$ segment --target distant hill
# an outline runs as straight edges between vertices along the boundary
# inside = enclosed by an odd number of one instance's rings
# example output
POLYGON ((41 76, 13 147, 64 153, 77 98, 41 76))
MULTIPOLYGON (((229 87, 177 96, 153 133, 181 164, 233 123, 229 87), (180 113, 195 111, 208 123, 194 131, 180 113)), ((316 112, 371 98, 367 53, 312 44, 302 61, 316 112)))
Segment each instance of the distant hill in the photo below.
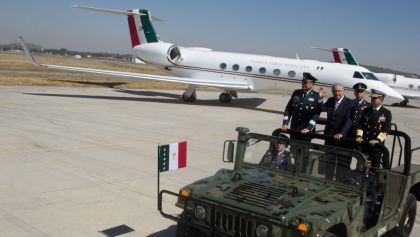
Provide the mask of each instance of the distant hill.
MULTIPOLYGON (((65 48, 57 49, 51 49, 40 46, 35 44, 27 43, 26 44, 29 49, 30 50, 34 52, 42 52, 51 54, 56 55, 68 55, 72 56, 76 55, 80 55, 83 57, 87 57, 88 55, 92 57, 101 58, 108 58, 119 59, 127 61, 130 61, 132 57, 130 54, 106 53, 108 52, 93 52, 79 51, 69 50, 65 48)), ((24 50, 23 49, 20 43, 12 43, 10 44, 0 44, 0 51, 20 50, 24 50)))
MULTIPOLYGON (((19 43, 12 43, 10 44, 0 44, 0 49, 4 50, 2 51, 15 50, 23 50, 21 44, 19 43)), ((31 51, 42 52, 44 49, 44 47, 34 44, 32 44, 28 43, 27 46, 31 51)))

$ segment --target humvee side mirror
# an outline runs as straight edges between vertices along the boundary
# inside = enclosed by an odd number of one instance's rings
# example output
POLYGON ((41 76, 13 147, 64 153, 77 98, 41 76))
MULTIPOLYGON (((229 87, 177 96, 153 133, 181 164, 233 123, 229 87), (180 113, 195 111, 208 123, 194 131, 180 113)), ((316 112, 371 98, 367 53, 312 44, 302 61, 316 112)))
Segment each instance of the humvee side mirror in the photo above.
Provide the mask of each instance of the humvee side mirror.
POLYGON ((230 163, 232 163, 234 160, 234 149, 235 147, 234 142, 237 142, 234 140, 227 140, 224 142, 223 155, 223 162, 230 163), (225 152, 226 150, 226 144, 228 144, 227 147, 227 152, 225 152))

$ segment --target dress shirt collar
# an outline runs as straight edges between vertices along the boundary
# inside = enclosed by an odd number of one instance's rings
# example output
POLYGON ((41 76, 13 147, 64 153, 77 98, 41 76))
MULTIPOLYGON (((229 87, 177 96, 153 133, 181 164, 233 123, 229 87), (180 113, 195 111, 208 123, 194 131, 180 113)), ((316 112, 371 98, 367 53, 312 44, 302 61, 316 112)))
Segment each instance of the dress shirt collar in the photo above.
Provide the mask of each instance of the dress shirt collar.
POLYGON ((345 96, 341 97, 338 101, 334 101, 336 102, 337 105, 337 103, 340 104, 344 97, 345 96))

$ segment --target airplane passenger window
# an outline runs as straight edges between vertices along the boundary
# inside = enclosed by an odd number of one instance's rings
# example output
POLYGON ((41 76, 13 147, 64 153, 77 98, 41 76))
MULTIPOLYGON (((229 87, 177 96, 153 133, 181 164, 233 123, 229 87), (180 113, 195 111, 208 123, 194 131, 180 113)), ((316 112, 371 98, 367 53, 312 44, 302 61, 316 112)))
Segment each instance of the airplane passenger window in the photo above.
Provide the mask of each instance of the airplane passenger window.
POLYGON ((413 84, 409 84, 408 88, 409 87, 411 89, 413 89, 414 85, 413 84))
POLYGON ((220 69, 224 70, 224 68, 225 70, 227 66, 226 63, 221 63, 220 65, 220 69))
POLYGON ((232 67, 232 68, 234 71, 238 71, 239 69, 239 65, 238 64, 234 64, 232 67))
POLYGON ((355 70, 353 77, 354 78, 364 79, 364 78, 360 72, 356 71, 355 70))
POLYGON ((289 71, 288 74, 289 77, 293 77, 292 78, 296 76, 296 72, 294 71, 289 71))
POLYGON ((273 73, 275 76, 279 76, 280 74, 280 70, 279 69, 275 69, 274 68, 273 73))
POLYGON ((420 91, 420 85, 416 87, 418 88, 416 89, 419 89, 420 91))
POLYGON ((266 72, 266 68, 262 67, 259 69, 259 71, 261 74, 265 74, 266 72))
POLYGON ((248 66, 244 69, 248 72, 251 72, 252 71, 252 67, 250 66, 248 66))
POLYGON ((371 80, 378 80, 376 76, 372 73, 370 73, 362 72, 363 75, 366 79, 371 80))

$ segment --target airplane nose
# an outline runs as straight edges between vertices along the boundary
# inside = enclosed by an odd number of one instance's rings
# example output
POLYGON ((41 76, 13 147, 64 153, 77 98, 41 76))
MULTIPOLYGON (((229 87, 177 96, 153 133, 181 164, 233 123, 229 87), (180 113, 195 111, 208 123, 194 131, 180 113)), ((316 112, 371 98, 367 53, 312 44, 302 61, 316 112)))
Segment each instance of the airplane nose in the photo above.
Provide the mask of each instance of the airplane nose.
POLYGON ((390 87, 383 83, 379 81, 370 81, 372 82, 368 83, 368 88, 369 92, 371 89, 377 89, 385 93, 386 95, 386 96, 401 100, 401 101, 404 100, 404 97, 399 93, 390 87))

